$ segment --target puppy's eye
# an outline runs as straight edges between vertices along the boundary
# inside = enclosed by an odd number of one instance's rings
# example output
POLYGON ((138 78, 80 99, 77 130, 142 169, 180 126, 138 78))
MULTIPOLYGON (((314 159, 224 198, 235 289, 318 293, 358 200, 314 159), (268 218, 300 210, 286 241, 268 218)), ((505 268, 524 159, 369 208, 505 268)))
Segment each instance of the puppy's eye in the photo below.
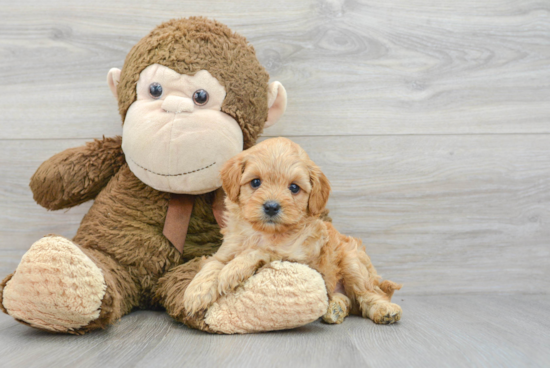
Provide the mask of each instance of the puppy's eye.
POLYGON ((250 183, 251 187, 255 189, 259 187, 260 187, 261 183, 261 180, 259 179, 253 179, 250 183))
POLYGON ((152 83, 149 87, 149 92, 152 97, 156 99, 157 99, 162 95, 163 91, 163 90, 162 86, 158 83, 154 82, 156 83, 152 83))
POLYGON ((297 185, 293 183, 289 186, 289 190, 294 194, 296 194, 300 191, 300 187, 297 185))
POLYGON ((193 95, 193 100, 195 104, 201 106, 205 105, 208 101, 209 100, 209 96, 208 92, 203 89, 198 89, 200 90, 195 91, 193 95))

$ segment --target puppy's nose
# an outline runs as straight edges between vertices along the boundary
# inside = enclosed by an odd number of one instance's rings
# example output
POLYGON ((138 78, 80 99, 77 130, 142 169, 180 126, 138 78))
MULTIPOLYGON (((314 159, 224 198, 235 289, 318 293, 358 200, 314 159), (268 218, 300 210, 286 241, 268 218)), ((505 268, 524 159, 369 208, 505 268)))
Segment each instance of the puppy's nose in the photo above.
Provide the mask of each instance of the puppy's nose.
POLYGON ((264 212, 269 216, 274 216, 278 214, 280 210, 280 206, 279 203, 272 201, 267 201, 269 202, 265 202, 263 206, 264 208, 264 212))

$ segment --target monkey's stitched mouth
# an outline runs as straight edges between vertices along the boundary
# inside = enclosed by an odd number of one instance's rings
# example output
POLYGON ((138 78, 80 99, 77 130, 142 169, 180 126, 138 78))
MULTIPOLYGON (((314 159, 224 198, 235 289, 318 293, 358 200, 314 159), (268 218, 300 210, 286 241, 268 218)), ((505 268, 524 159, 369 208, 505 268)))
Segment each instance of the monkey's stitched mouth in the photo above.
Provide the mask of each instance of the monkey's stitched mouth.
POLYGON ((216 162, 214 162, 204 167, 194 170, 182 173, 176 174, 168 174, 158 173, 148 169, 140 165, 131 158, 129 159, 136 165, 146 171, 159 176, 169 177, 180 176, 191 174, 200 171, 204 170, 216 164, 216 162))

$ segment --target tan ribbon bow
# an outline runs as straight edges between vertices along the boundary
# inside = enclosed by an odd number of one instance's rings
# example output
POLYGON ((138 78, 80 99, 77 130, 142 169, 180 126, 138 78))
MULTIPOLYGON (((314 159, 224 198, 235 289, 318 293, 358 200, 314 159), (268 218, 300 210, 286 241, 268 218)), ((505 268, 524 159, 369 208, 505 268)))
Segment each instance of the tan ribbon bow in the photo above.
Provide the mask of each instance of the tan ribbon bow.
MULTIPOLYGON (((192 211, 195 200, 195 196, 186 194, 171 194, 170 198, 165 222, 163 230, 163 234, 181 254, 183 251, 192 211)), ((223 213, 225 209, 224 202, 225 195, 223 189, 221 188, 216 191, 212 207, 214 216, 220 228, 224 228, 225 224, 223 213)))

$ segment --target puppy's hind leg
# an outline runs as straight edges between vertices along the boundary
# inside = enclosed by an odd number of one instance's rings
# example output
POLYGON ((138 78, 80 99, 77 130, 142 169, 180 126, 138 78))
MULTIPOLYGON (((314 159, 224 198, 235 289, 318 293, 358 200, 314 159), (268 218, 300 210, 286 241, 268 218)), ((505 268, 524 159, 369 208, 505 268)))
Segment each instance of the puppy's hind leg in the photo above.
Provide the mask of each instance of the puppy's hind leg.
POLYGON ((378 324, 391 324, 400 320, 402 315, 402 310, 400 306, 387 300, 387 297, 376 292, 366 293, 362 295, 358 295, 356 298, 361 310, 363 317, 371 319, 374 322, 378 324))
POLYGON ((384 281, 380 284, 379 277, 371 263, 369 258, 361 249, 357 249, 357 251, 348 253, 356 256, 346 257, 343 261, 344 284, 346 288, 346 293, 354 298, 364 318, 368 318, 378 324, 391 324, 400 320, 402 315, 402 310, 400 306, 390 301, 394 290, 398 290, 402 286, 389 281, 384 281))
POLYGON ((350 308, 351 306, 351 302, 349 298, 343 294, 339 293, 334 293, 330 299, 328 309, 325 315, 322 317, 323 321, 329 324, 339 324, 343 322, 345 318, 349 315, 350 308))
MULTIPOLYGON (((389 280, 385 280, 379 283, 378 276, 373 280, 374 286, 372 292, 368 292, 364 294, 358 295, 357 300, 363 316, 365 318, 369 318, 374 322, 378 324, 391 324, 400 320, 402 315, 402 310, 400 306, 394 303, 391 303, 391 299, 395 290, 401 289, 402 284, 397 284, 389 280)), ((370 273, 376 272, 370 261, 369 257, 365 253, 365 256, 359 257, 362 263, 367 266, 370 273)))

